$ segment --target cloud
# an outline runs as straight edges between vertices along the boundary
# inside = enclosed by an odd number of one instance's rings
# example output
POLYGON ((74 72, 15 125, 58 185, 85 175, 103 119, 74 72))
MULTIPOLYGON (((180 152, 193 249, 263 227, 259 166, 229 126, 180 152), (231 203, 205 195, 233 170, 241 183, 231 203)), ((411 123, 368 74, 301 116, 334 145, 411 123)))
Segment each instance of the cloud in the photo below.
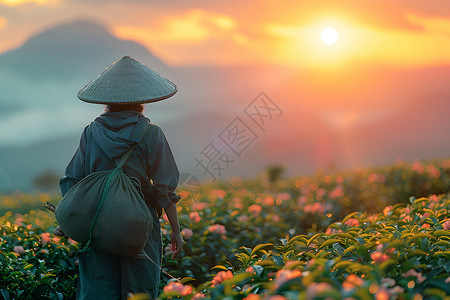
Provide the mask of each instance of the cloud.
POLYGON ((1 16, 0 17, 0 30, 1 30, 6 27, 7 23, 7 19, 1 16))
MULTIPOLYGON (((122 25, 112 25, 112 30, 114 34, 120 38, 134 40, 146 46, 166 61, 174 63, 190 63, 202 61, 210 63, 209 59, 216 61, 228 53, 223 53, 238 45, 243 45, 247 43, 248 39, 245 33, 241 31, 238 22, 229 15, 216 13, 198 9, 194 9, 180 14, 173 14, 162 17, 149 24, 136 26, 122 25)), ((236 51, 232 55, 236 56, 236 51)))
POLYGON ((212 13, 203 10, 195 9, 180 15, 172 15, 164 17, 156 21, 157 22, 146 27, 141 27, 121 25, 115 26, 114 30, 117 35, 121 36, 134 35, 135 37, 150 38, 156 42, 172 42, 176 43, 183 42, 195 42, 222 35, 231 31, 236 28, 236 21, 232 18, 226 15, 212 13))
POLYGON ((0 0, 0 4, 2 4, 8 6, 16 6, 24 4, 33 3, 39 5, 51 5, 55 4, 59 2, 58 0, 0 0))

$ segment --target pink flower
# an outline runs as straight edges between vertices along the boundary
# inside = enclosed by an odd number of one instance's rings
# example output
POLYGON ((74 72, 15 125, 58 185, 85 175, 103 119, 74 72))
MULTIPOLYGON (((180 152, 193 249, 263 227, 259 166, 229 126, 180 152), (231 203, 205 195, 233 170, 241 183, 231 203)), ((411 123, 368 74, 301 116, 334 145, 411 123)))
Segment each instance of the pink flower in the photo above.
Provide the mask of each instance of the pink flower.
POLYGON ((325 210, 325 208, 322 204, 318 202, 314 202, 313 204, 308 204, 304 206, 304 212, 307 213, 315 214, 319 213, 323 214, 325 210))
POLYGON ((359 226, 359 221, 357 219, 352 218, 348 219, 345 223, 347 225, 351 227, 358 226, 359 226))
POLYGON ((328 283, 323 282, 319 283, 313 282, 309 284, 306 291, 306 300, 310 300, 315 299, 318 294, 322 293, 331 289, 331 285, 328 283))
POLYGON ((276 289, 286 282, 297 277, 300 277, 301 275, 301 271, 297 269, 292 270, 286 269, 282 269, 278 271, 277 271, 276 275, 275 284, 275 289, 276 289))
POLYGON ((281 193, 277 195, 277 199, 283 200, 283 201, 291 199, 291 195, 288 193, 281 193))
POLYGON ((274 197, 268 196, 262 199, 262 204, 265 206, 273 206, 275 202, 273 198, 274 197))
POLYGON ((322 199, 323 197, 326 193, 325 189, 321 188, 316 191, 316 195, 317 199, 322 199))
POLYGON ((390 299, 390 295, 387 289, 383 288, 381 288, 376 292, 375 297, 375 299, 378 300, 388 300, 390 299))
POLYGON ((49 242, 51 241, 50 234, 51 233, 45 232, 40 235, 42 240, 42 244, 43 246, 49 242))
POLYGON ((383 213, 385 217, 390 216, 392 213, 393 206, 388 206, 384 208, 383 213))
POLYGON ((193 235, 193 231, 187 228, 183 228, 181 232, 182 236, 186 239, 188 239, 193 235))
POLYGON ((427 223, 425 223, 420 227, 423 228, 428 228, 431 226, 427 223))
POLYGON ((14 222, 17 226, 21 226, 23 225, 23 221, 25 220, 21 214, 16 214, 15 217, 15 222, 14 222))
POLYGON ((190 219, 194 222, 196 223, 200 222, 201 219, 198 212, 191 212, 189 215, 190 219))
POLYGON ((169 220, 167 214, 164 213, 163 215, 163 219, 165 222, 169 222, 169 220))
POLYGON ((178 292, 181 296, 185 296, 191 294, 193 290, 191 286, 187 285, 183 285, 182 283, 173 281, 164 287, 164 292, 178 292))
POLYGON ((351 275, 348 275, 345 281, 343 282, 342 287, 346 290, 350 290, 356 287, 357 287, 361 286, 364 282, 364 280, 357 276, 353 274, 349 274, 351 275))
POLYGON ((416 277, 419 284, 426 280, 426 277, 423 276, 422 273, 415 271, 417 270, 411 269, 405 273, 401 275, 405 278, 410 277, 416 277))
POLYGON ((212 285, 215 286, 220 284, 224 281, 233 278, 233 275, 231 271, 221 271, 216 274, 212 281, 212 285))
POLYGON ((303 207, 308 201, 308 197, 306 196, 302 196, 298 198, 297 201, 297 206, 299 207, 303 207))
POLYGON ((242 215, 237 218, 239 222, 245 223, 248 222, 249 218, 247 215, 242 215))
POLYGON ((443 229, 446 230, 450 230, 450 220, 449 220, 443 223, 443 229))
POLYGON ((226 234, 226 230, 224 226, 220 224, 215 224, 210 226, 209 225, 208 231, 212 233, 222 234, 226 234))
POLYGON ((14 250, 13 251, 18 254, 25 254, 25 251, 23 246, 14 246, 14 250))
POLYGON ((389 292, 391 295, 402 294, 404 292, 404 288, 399 286, 396 286, 392 288, 389 291, 389 292))
POLYGON ((206 297, 204 294, 201 293, 197 293, 190 299, 195 300, 202 299, 206 297))
POLYGON ((244 207, 242 203, 238 202, 235 202, 234 204, 234 208, 239 209, 243 209, 243 207, 244 207))
POLYGON ((438 196, 434 194, 435 195, 431 195, 429 198, 430 201, 435 202, 439 202, 439 197, 438 196))
POLYGON ((194 203, 191 208, 194 211, 199 211, 204 209, 208 207, 209 206, 208 203, 204 202, 196 202, 198 203, 194 203))
POLYGON ((376 263, 381 263, 388 259, 390 257, 384 253, 378 252, 379 251, 372 253, 371 256, 372 261, 376 263))
POLYGON ((411 166, 412 170, 416 172, 420 175, 424 172, 424 167, 421 165, 419 160, 417 159, 415 159, 412 164, 411 166))
POLYGON ((226 191, 222 190, 213 190, 212 193, 213 193, 217 196, 215 197, 221 198, 223 199, 226 195, 226 191))
POLYGON ((254 216, 252 217, 257 217, 260 213, 262 209, 262 207, 260 205, 254 204, 248 207, 249 214, 250 213, 254 216))
POLYGON ((273 215, 272 217, 272 221, 277 223, 281 220, 279 216, 277 215, 273 215))
POLYGON ((387 287, 391 287, 395 285, 396 283, 396 281, 394 279, 390 278, 382 278, 381 282, 383 286, 387 287))
POLYGON ((343 190, 341 186, 337 186, 334 190, 329 193, 329 197, 332 199, 339 198, 337 197, 342 197, 344 194, 343 190))
POLYGON ((254 267, 249 266, 246 270, 246 272, 251 273, 253 273, 254 275, 255 272, 253 268, 254 267))

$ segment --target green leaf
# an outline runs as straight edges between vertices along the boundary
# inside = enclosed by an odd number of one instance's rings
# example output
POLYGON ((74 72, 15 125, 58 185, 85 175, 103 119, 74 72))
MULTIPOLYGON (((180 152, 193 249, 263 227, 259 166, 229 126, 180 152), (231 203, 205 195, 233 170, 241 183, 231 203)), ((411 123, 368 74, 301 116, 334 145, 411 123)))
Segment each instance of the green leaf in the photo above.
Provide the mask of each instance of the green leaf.
POLYGON ((184 285, 184 283, 192 281, 193 281, 197 280, 191 277, 185 277, 180 280, 182 284, 183 283, 184 285))
POLYGON ((322 245, 318 248, 320 249, 326 247, 335 243, 338 243, 342 240, 336 239, 331 239, 329 240, 328 240, 321 244, 322 245))
POLYGON ((274 245, 271 243, 267 243, 265 244, 260 244, 255 247, 252 251, 250 255, 252 256, 258 252, 260 250, 267 247, 272 246, 274 245))
MULTIPOLYGON (((264 269, 261 265, 256 265, 252 266, 252 267, 255 272, 255 274, 259 277, 260 277, 264 269)), ((273 266, 273 261, 272 264, 273 266)))
POLYGON ((380 269, 383 275, 387 273, 387 271, 397 263, 396 260, 392 259, 388 259, 380 264, 380 269))
POLYGON ((273 266, 274 264, 274 262, 270 260, 266 259, 267 260, 262 260, 257 262, 256 265, 263 266, 273 266))
POLYGON ((355 246, 351 246, 346 249, 345 250, 343 253, 343 255, 345 255, 350 252, 354 250, 355 248, 355 246))
POLYGON ((348 266, 353 264, 353 262, 347 261, 341 261, 337 263, 336 262, 335 267, 339 269, 342 268, 346 268, 348 266))
POLYGON ((436 237, 446 236, 450 237, 450 231, 446 230, 437 230, 433 232, 433 235, 436 237))
POLYGON ((354 216, 358 214, 358 212, 354 212, 348 215, 342 220, 342 224, 343 224, 347 221, 354 216))
POLYGON ((251 248, 248 248, 244 246, 242 246, 238 249, 242 249, 245 254, 250 255, 251 248))
POLYGON ((233 277, 233 278, 223 281, 222 284, 227 285, 235 285, 241 281, 252 276, 250 273, 244 272, 243 273, 235 274, 233 277))
POLYGON ((311 237, 307 243, 307 247, 309 247, 310 244, 318 237, 322 235, 322 233, 318 233, 316 234, 311 237))
POLYGON ((224 267, 226 266, 221 265, 217 265, 211 268, 212 269, 217 269, 221 270, 228 271, 228 268, 224 267))
POLYGON ((3 290, 4 289, 0 290, 0 291, 2 295, 5 300, 10 300, 10 296, 8 291, 7 290, 3 290))

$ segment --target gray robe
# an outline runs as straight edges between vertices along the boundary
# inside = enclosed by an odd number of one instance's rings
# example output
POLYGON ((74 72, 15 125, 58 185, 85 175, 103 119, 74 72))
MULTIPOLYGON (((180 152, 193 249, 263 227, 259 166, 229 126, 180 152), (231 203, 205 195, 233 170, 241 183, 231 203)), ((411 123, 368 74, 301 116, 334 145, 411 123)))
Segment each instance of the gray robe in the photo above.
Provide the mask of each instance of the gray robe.
MULTIPOLYGON (((124 172, 139 179, 143 192, 154 218, 154 229, 150 236, 145 249, 146 253, 154 262, 140 258, 122 257, 92 249, 84 254, 79 254, 79 263, 80 275, 77 292, 77 299, 125 299, 128 293, 147 292, 155 298, 158 294, 162 253, 161 231, 158 217, 155 208, 156 204, 164 209, 170 202, 176 203, 180 198, 174 191, 178 184, 179 174, 173 155, 163 132, 160 127, 153 125, 139 144, 123 168, 124 172), (154 188, 150 183, 150 178, 153 182, 154 188)), ((133 144, 137 143, 139 134, 150 120, 141 113, 134 111, 108 112, 101 115, 85 128, 81 137, 79 147, 66 169, 65 176, 60 181, 60 187, 63 195, 74 185, 86 176, 93 172, 115 168, 115 163, 133 144)))

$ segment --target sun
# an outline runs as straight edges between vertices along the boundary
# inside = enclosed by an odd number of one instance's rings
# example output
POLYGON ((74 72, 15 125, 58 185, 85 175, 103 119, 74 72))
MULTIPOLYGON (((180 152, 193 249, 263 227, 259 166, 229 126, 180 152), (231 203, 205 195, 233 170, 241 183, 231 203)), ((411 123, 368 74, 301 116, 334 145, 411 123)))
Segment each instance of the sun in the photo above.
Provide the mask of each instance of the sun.
POLYGON ((338 41, 339 37, 339 35, 337 31, 332 27, 325 27, 321 32, 321 39, 324 44, 329 45, 333 45, 338 41))

